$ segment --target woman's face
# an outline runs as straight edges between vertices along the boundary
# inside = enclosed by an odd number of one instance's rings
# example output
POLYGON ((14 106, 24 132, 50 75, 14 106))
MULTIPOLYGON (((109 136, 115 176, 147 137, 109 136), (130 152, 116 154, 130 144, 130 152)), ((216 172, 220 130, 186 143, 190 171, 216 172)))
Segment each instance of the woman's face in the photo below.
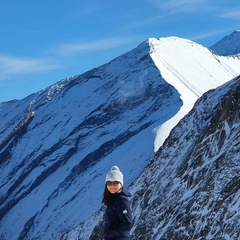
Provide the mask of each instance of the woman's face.
POLYGON ((113 194, 117 192, 122 189, 122 184, 120 182, 114 181, 107 181, 107 188, 109 192, 113 194))

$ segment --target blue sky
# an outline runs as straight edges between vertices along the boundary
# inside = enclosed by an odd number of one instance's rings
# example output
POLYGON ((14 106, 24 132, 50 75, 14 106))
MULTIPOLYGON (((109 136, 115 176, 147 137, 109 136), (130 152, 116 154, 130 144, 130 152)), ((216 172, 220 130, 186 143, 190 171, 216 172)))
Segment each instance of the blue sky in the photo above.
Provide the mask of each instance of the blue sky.
POLYGON ((107 62, 134 48, 147 39, 152 37, 156 38, 174 36, 190 39, 203 45, 209 47, 227 35, 240 28, 240 0, 123 0, 119 1, 115 0, 86 0, 8 0, 0 2, 0 91, 0 102, 23 98, 30 94, 45 88, 66 77, 77 75, 107 62))

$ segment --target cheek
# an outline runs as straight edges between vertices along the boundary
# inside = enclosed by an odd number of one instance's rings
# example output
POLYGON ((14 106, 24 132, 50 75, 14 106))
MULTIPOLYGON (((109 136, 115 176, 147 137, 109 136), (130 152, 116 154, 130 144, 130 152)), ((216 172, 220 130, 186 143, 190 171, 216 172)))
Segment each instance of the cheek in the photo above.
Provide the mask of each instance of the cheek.
POLYGON ((113 189, 113 187, 111 186, 107 186, 107 189, 110 191, 114 190, 113 189))
POLYGON ((114 193, 120 190, 118 186, 114 187, 115 186, 108 186, 107 188, 109 192, 114 193))

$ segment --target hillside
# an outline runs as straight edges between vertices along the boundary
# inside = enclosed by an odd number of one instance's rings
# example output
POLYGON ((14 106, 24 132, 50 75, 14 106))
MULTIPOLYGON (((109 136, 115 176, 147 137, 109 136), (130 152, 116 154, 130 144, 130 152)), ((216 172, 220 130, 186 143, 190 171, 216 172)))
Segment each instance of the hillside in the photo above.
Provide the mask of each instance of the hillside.
POLYGON ((209 48, 212 50, 216 53, 223 56, 235 55, 239 55, 240 53, 240 30, 236 31, 235 31, 231 34, 225 37, 216 43, 212 46, 209 48))
MULTIPOLYGON (((132 233, 132 240, 163 239, 184 239, 188 240, 215 239, 239 239, 240 235, 239 209, 240 203, 240 179, 239 175, 240 167, 239 153, 240 149, 240 76, 230 82, 214 90, 205 93, 197 102, 188 115, 184 117, 172 131, 164 144, 154 156, 141 174, 129 189, 133 195, 131 202, 135 224, 132 233)), ((104 208, 94 216, 63 237, 62 240, 85 239, 103 239, 103 224, 102 220, 104 208)))
POLYGON ((204 92, 222 85, 240 73, 240 60, 236 57, 228 57, 218 56, 202 46, 189 40, 175 37, 158 39, 149 39, 138 46, 134 49, 104 65, 77 76, 67 78, 60 81, 46 89, 20 100, 1 103, 0 116, 0 161, 1 165, 0 206, 0 238, 4 240, 15 239, 58 239, 66 232, 88 219, 101 208, 101 198, 106 170, 114 164, 119 165, 125 175, 124 182, 127 187, 138 177, 150 160, 162 145, 172 128, 177 125, 178 121, 191 110, 195 102, 204 92))

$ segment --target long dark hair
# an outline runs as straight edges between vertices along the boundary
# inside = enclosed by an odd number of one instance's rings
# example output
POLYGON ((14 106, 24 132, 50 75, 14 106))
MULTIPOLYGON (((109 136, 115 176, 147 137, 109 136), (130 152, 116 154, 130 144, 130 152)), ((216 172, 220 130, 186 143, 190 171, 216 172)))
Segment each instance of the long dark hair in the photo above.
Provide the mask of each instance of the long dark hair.
POLYGON ((111 204, 111 194, 107 188, 107 184, 105 184, 105 187, 102 200, 102 203, 107 206, 111 204))

